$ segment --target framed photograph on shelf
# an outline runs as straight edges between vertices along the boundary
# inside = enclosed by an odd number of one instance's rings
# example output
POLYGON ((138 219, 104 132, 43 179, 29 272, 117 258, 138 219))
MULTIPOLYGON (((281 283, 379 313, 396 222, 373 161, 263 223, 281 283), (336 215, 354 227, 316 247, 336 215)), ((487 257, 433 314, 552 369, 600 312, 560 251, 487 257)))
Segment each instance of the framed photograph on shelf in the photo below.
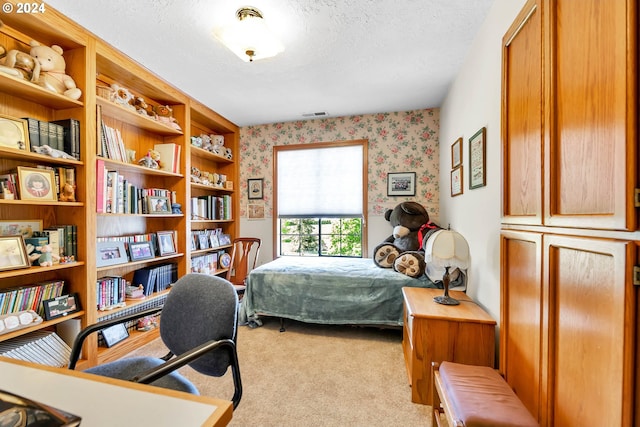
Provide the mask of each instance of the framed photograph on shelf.
POLYGON ((463 166, 459 166, 451 171, 451 197, 457 196, 463 194, 463 166))
POLYGON ((0 220, 0 235, 4 236, 17 235, 30 236, 34 232, 43 230, 43 220, 0 220))
POLYGON ((405 172, 403 173, 387 173, 387 196, 415 196, 416 188, 416 172, 405 172))
POLYGON ((473 189, 485 186, 486 184, 486 127, 483 127, 469 139, 469 156, 470 162, 469 166, 470 172, 470 177, 469 188, 473 189))
POLYGON ((155 257, 155 252, 151 242, 149 241, 142 241, 140 242, 133 242, 129 243, 129 254, 131 262, 151 259, 155 257))
POLYGON ((78 296, 75 292, 74 294, 65 295, 43 301, 43 305, 45 317, 46 320, 50 320, 70 314, 81 310, 78 296))
POLYGON ((10 236, 0 236, 0 271, 28 268, 31 264, 27 254, 24 239, 22 235, 14 235, 10 236))
POLYGON ((0 147, 21 150, 29 152, 30 150, 28 125, 26 120, 15 118, 0 114, 0 147))
POLYGON ((148 196, 148 213, 153 214, 171 214, 171 207, 169 203, 169 199, 167 197, 153 196, 148 196))
POLYGON ((451 148, 452 168, 455 168, 461 165, 462 161, 462 153, 463 139, 459 138, 452 144, 451 148))
POLYGON ((176 247, 174 239, 174 231, 158 231, 157 234, 159 254, 161 256, 175 254, 177 253, 176 247))
POLYGON ((17 170, 19 186, 19 195, 21 200, 57 201, 57 195, 54 171, 52 170, 19 166, 18 165, 17 170))
POLYGON ((208 249, 212 246, 210 246, 211 242, 209 236, 203 233, 199 233, 201 234, 198 234, 198 249, 202 250, 204 249, 208 249))
POLYGON ((96 267, 103 267, 113 265, 126 263, 129 261, 125 247, 125 243, 120 241, 107 241, 103 242, 97 242, 96 249, 96 267))
POLYGON ((102 336, 107 347, 111 347, 129 337, 129 334, 124 324, 120 323, 109 327, 104 329, 100 332, 102 336))

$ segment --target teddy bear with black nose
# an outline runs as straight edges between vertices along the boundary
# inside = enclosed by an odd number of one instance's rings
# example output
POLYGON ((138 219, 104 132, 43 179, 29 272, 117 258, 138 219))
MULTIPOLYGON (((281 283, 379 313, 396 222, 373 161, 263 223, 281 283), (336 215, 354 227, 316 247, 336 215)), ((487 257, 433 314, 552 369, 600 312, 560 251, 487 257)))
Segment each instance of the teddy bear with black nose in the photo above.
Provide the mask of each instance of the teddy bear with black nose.
POLYGON ((375 264, 382 268, 391 268, 410 277, 416 278, 422 276, 425 272, 425 267, 423 244, 433 232, 441 228, 429 220, 429 216, 425 208, 420 203, 408 201, 399 204, 393 209, 388 209, 385 213, 385 219, 389 221, 393 228, 393 234, 375 248, 373 256, 375 264))

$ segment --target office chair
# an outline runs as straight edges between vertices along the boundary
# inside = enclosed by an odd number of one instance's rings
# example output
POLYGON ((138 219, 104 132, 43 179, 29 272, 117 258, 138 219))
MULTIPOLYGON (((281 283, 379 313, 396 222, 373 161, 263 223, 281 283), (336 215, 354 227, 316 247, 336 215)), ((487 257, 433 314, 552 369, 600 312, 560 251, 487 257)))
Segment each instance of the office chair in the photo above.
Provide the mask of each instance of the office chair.
POLYGON ((261 243, 261 239, 257 238, 234 238, 232 246, 231 264, 226 276, 227 280, 231 282, 235 288, 241 299, 246 289, 246 279, 251 270, 255 268, 259 254, 261 243))
POLYGON ((85 339, 93 333, 117 324, 145 317, 160 312, 160 337, 170 352, 162 358, 146 357, 135 357, 122 359, 89 368, 85 372, 198 394, 196 387, 175 370, 187 364, 196 371, 205 375, 222 377, 231 366, 234 385, 233 406, 235 410, 243 394, 236 347, 238 321, 237 316, 238 295, 231 283, 223 278, 203 274, 191 273, 180 278, 172 287, 163 307, 148 310, 116 319, 107 320, 84 328, 75 339, 70 358, 69 369, 75 369, 85 339))

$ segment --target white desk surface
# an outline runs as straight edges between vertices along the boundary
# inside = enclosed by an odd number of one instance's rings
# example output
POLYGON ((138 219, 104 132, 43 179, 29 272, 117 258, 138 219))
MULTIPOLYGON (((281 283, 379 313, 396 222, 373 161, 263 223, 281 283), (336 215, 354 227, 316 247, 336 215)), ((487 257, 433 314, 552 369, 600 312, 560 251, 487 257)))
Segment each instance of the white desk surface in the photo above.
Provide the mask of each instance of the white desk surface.
POLYGON ((150 426, 157 427, 226 426, 232 418, 232 402, 225 400, 193 395, 187 393, 93 375, 61 368, 54 368, 0 357, 0 389, 62 410, 82 417, 81 427, 93 427, 132 426, 141 427, 150 426))

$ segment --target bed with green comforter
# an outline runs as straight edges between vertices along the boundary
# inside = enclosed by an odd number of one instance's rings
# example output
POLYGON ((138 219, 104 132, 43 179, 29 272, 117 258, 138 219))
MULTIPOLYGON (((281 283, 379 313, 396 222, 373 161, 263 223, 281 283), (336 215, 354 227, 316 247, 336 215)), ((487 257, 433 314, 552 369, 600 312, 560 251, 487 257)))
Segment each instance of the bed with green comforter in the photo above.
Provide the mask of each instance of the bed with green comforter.
POLYGON ((397 326, 402 326, 403 319, 402 287, 436 288, 437 286, 425 276, 415 279, 389 269, 380 268, 369 258, 290 257, 282 257, 255 268, 248 277, 247 286, 241 307, 241 318, 252 326, 261 325, 261 316, 269 316, 296 320, 310 323, 397 326))

